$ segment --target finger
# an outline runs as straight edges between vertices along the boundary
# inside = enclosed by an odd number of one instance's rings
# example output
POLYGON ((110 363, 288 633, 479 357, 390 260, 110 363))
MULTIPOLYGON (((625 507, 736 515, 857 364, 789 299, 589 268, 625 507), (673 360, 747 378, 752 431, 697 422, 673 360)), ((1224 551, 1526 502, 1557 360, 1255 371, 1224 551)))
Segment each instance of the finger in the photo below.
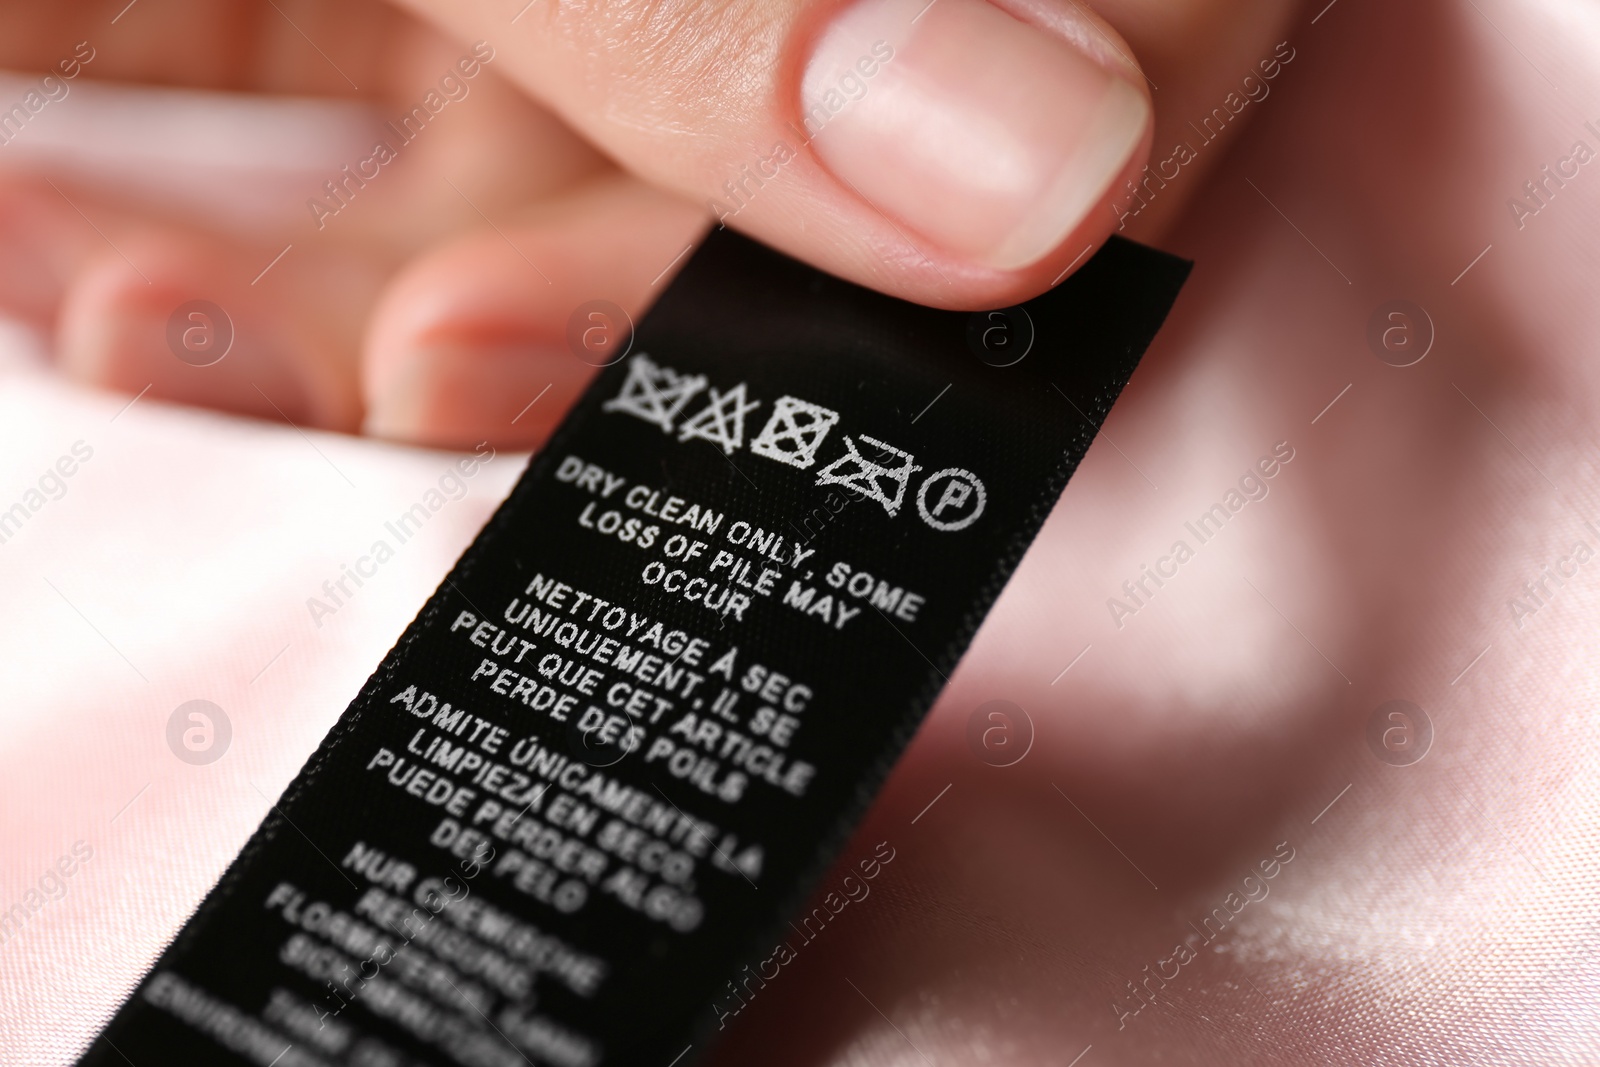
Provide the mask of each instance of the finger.
POLYGON ((45 331, 51 327, 73 272, 94 253, 94 234, 73 211, 69 203, 43 181, 25 180, 0 175, 0 312, 45 331))
POLYGON ((145 221, 75 185, 46 179, 0 178, 0 309, 56 336, 57 363, 74 380, 108 389, 322 427, 352 429, 358 422, 353 355, 362 312, 370 303, 378 266, 345 251, 311 249, 296 269, 257 279, 273 253, 260 246, 145 221), (179 315, 180 328, 171 329, 176 312, 199 299, 217 309, 179 315))
POLYGON ((363 311, 370 305, 383 268, 350 253, 307 249, 291 269, 260 270, 274 253, 266 248, 201 234, 139 225, 118 228, 74 270, 63 296, 57 328, 58 360, 67 373, 79 381, 125 392, 323 428, 353 430, 359 423, 354 357, 363 311))
MULTIPOLYGON (((76 84, 69 101, 7 146, 0 181, 0 281, 0 306, 46 330, 60 320, 62 366, 89 384, 234 411, 347 430, 359 426, 356 356, 362 323, 383 274, 415 250, 605 167, 592 148, 490 71, 453 82, 452 113, 364 181, 350 175, 350 162, 369 152, 381 123, 359 104, 326 104, 262 95, 163 89, 117 83, 76 84), (229 315, 236 343, 219 365, 191 366, 166 331, 167 320, 180 305, 203 297, 229 315), (137 139, 125 136, 129 113, 138 114, 137 139), (194 152, 195 129, 207 131, 202 152, 194 152)), ((412 100, 455 68, 460 48, 428 30, 389 58, 412 100)), ((176 336, 203 340, 211 324, 183 325, 176 336)))
POLYGON ((840 275, 925 303, 952 306, 994 305, 1042 290, 1114 225, 1107 206, 1114 185, 1141 165, 1149 138, 1150 110, 1146 86, 1132 77, 1116 34, 1073 4, 1047 23, 1012 15, 982 0, 872 0, 808 10, 787 0, 726 0, 698 5, 669 0, 639 11, 614 5, 521 4, 406 0, 465 36, 487 39, 503 69, 634 171, 699 203, 706 212, 840 275), (1118 44, 1115 51, 1081 43, 1103 38, 1118 44))
POLYGON ((389 57, 417 28, 383 0, 232 0, 224 5, 202 0, 78 0, 48 4, 9 4, 0 10, 0 66, 19 70, 48 71, 69 79, 79 75, 175 86, 344 96, 382 92, 389 57))
POLYGON ((579 306, 605 300, 636 321, 668 281, 706 225, 697 208, 629 177, 611 176, 531 210, 518 223, 479 231, 418 258, 388 287, 372 317, 361 364, 368 434, 437 447, 467 447, 486 439, 500 448, 526 448, 541 443, 601 364, 614 358, 626 325, 604 308, 585 318, 575 342, 568 329, 579 306))

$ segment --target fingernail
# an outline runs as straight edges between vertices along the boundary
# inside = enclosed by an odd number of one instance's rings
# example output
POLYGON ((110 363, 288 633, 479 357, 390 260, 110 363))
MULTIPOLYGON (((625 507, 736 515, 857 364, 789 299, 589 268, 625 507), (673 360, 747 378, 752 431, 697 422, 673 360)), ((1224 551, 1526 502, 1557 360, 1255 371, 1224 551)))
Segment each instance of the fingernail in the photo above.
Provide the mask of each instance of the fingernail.
POLYGON ((446 341, 428 343, 394 353, 367 365, 367 411, 362 430, 369 435, 439 447, 467 447, 486 439, 503 448, 530 447, 543 441, 593 370, 564 352, 543 344, 510 342, 487 343, 446 341))
POLYGON ((1056 248, 1105 194, 1144 136, 1152 112, 1142 92, 1066 43, 1013 18, 983 0, 859 0, 823 34, 801 80, 805 131, 824 164, 879 211, 945 250, 1000 269, 1018 269, 1034 263, 1056 248))

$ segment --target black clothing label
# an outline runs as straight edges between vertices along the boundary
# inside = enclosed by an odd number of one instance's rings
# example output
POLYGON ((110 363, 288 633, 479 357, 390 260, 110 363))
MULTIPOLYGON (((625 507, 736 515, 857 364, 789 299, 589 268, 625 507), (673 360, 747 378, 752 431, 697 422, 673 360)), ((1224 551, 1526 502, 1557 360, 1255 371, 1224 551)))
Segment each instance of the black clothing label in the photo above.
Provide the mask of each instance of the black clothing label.
POLYGON ((636 330, 629 354, 600 375, 329 734, 222 879, 81 1061, 95 1067, 197 1064, 382 1067, 688 1067, 737 1005, 749 965, 768 957, 911 737, 1058 497, 1183 284, 1187 263, 1115 238, 1066 283, 1018 309, 968 314, 914 306, 829 277, 726 231, 713 234, 636 330))

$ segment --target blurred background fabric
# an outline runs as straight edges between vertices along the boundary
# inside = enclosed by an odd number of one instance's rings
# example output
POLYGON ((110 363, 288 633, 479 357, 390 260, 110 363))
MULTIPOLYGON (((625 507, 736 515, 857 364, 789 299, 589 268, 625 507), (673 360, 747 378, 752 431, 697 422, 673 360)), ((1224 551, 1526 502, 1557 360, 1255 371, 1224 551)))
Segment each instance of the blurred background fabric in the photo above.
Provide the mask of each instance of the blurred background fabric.
MULTIPOLYGON (((1600 182, 1588 166, 1530 220, 1507 207, 1600 120, 1600 8, 1564 2, 1319 3, 1294 33, 1298 57, 1162 245, 1197 260, 1189 286, 1052 517, 857 836, 899 850, 890 874, 731 1028, 717 1062, 875 1067, 952 1063, 1526 1065, 1600 1063, 1599 583, 1592 566, 1528 599, 1579 543, 1600 542, 1600 307, 1594 299, 1600 182), (1295 460, 1132 619, 1108 613, 1108 603, 1280 441, 1295 460), (1132 1019, 1133 988, 1282 841, 1297 857, 1232 930, 1132 1019), (972 710, 999 697, 1030 710, 1039 729, 1029 757, 1004 773, 974 758, 965 733, 972 710), (1413 700, 1433 717, 1433 748, 1421 763, 1395 767, 1369 745, 1368 724, 1391 699, 1413 700), (1427 358, 1401 368, 1371 346, 1372 317, 1393 299, 1416 301, 1431 317, 1427 358)), ((318 626, 307 605, 448 474, 458 457, 72 388, 52 376, 38 338, 10 329, 0 339, 0 527, 18 504, 0 559, 0 1065, 70 1063, 209 888, 517 475, 524 457, 501 454, 318 626), (193 699, 221 707, 233 733, 221 759, 194 766, 168 747, 170 717, 193 699)), ((251 200, 302 212, 305 184, 361 115, 344 112, 288 153, 258 152, 303 175, 251 200)), ((138 185, 146 165, 83 158, 83 174, 138 185)), ((65 137, 36 151, 92 156, 113 142, 65 137)), ((88 122, 94 95, 85 81, 60 119, 88 122)))
POLYGON ((5 526, 0 544, 0 643, 0 1064, 71 1063, 201 899, 520 473, 526 454, 501 454, 463 479, 454 454, 409 449, 89 391, 62 383, 43 368, 38 343, 22 329, 5 328, 0 343, 0 511, 18 505, 63 455, 90 455, 66 478, 46 480, 42 506, 5 526), (191 699, 220 706, 232 729, 227 749, 213 763, 193 765, 169 751, 167 721, 191 699), (327 590, 381 538, 395 550, 332 610, 313 618, 308 599, 334 606, 327 590), (403 545, 385 526, 416 505, 444 502, 403 545))

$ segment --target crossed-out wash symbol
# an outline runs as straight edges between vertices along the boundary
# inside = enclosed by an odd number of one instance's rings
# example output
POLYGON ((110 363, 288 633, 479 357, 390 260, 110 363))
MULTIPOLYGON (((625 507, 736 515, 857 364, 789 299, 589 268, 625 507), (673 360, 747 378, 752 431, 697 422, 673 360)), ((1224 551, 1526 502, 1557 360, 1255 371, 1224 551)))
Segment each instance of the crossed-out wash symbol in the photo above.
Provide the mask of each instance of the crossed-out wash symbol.
MULTIPOLYGON (((604 403, 603 410, 629 414, 685 441, 695 438, 706 440, 730 455, 744 445, 746 416, 761 405, 761 401, 747 399, 746 382, 726 391, 711 386, 707 405, 679 423, 691 400, 709 385, 705 376, 685 374, 657 363, 642 351, 631 358, 626 379, 617 395, 604 403)), ((905 504, 913 474, 924 469, 910 453, 869 435, 844 436, 845 454, 818 471, 816 485, 839 485, 880 504, 892 518, 905 504)), ((820 445, 840 419, 838 411, 786 394, 775 401, 765 424, 749 446, 751 453, 804 471, 816 462, 820 445)), ((915 496, 919 516, 934 529, 951 532, 972 525, 984 512, 988 498, 982 480, 971 471, 949 466, 926 476, 915 496)))

